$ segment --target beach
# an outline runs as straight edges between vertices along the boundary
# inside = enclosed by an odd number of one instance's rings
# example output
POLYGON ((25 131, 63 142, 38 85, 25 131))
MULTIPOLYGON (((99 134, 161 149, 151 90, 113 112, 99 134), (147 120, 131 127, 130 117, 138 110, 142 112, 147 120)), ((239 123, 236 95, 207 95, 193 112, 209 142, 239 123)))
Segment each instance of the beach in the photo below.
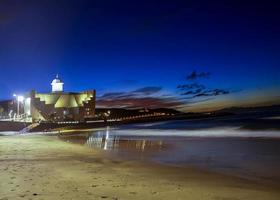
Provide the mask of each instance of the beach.
POLYGON ((87 147, 58 140, 56 136, 32 135, 28 136, 0 136, 0 175, 1 179, 0 186, 0 200, 17 199, 125 199, 213 199, 218 200, 257 199, 279 199, 280 194, 279 185, 264 183, 202 170, 190 167, 181 168, 134 161, 128 161, 116 158, 108 158, 104 156, 102 151, 91 149, 87 147))

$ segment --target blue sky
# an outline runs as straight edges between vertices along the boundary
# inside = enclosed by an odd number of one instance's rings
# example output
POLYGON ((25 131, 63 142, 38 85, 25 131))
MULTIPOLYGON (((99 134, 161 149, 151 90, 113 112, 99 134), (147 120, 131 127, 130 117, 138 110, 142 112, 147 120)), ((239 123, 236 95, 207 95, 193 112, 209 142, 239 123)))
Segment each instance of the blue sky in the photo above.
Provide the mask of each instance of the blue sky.
POLYGON ((66 91, 77 91, 91 89, 96 89, 100 106, 126 107, 157 106, 174 106, 183 110, 209 110, 222 107, 239 105, 244 106, 277 103, 279 99, 280 79, 279 55, 280 51, 280 16, 279 12, 280 4, 274 1, 179 1, 175 0, 169 1, 125 1, 61 0, 57 1, 47 0, 38 1, 32 0, 8 0, 0 2, 0 68, 1 72, 0 87, 0 99, 6 99, 11 97, 13 93, 23 93, 32 89, 39 91, 46 92, 50 91, 50 82, 58 72, 64 81, 66 91), (208 94, 191 97, 182 94, 177 85, 194 83, 203 84, 208 94), (209 73, 209 77, 201 77, 190 81, 185 78, 194 71, 198 73, 209 73), (133 93, 141 88, 148 89, 161 88, 152 92, 133 93), (107 93, 119 93, 109 99, 105 99, 107 93), (223 93, 208 93, 216 89, 227 91, 223 93))

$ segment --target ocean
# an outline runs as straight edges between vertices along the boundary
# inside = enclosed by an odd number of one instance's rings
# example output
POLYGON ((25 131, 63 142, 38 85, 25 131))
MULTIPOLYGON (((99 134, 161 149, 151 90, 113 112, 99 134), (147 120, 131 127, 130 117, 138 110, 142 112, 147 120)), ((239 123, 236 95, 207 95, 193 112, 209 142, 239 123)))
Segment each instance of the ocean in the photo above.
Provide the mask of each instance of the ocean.
POLYGON ((63 140, 69 142, 78 143, 94 149, 104 151, 105 155, 109 157, 117 157, 121 159, 145 162, 150 162, 162 165, 167 165, 181 167, 194 167, 232 175, 255 180, 265 180, 273 182, 280 182, 280 131, 276 130, 252 130, 242 129, 241 124, 223 123, 221 121, 197 120, 182 120, 180 121, 171 121, 151 123, 127 125, 112 127, 107 127, 106 129, 83 133, 78 132, 74 132, 70 135, 58 136, 63 140))

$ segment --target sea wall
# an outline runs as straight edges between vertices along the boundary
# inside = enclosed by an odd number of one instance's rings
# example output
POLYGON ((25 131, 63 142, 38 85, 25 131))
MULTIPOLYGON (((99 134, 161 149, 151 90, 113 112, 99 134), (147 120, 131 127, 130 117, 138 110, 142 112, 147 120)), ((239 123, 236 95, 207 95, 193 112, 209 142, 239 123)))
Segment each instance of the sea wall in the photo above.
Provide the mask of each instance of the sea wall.
POLYGON ((28 126, 29 124, 30 126, 30 123, 18 122, 4 121, 0 121, 0 132, 3 131, 19 131, 28 126))

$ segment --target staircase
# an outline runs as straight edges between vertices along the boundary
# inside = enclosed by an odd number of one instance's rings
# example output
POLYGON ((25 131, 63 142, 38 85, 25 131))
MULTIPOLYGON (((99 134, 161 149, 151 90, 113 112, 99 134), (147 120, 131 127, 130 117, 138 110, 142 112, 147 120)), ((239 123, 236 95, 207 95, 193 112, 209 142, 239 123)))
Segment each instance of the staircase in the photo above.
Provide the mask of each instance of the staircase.
POLYGON ((40 123, 33 123, 23 129, 19 131, 19 134, 23 134, 27 133, 32 129, 40 125, 38 124, 40 123))

